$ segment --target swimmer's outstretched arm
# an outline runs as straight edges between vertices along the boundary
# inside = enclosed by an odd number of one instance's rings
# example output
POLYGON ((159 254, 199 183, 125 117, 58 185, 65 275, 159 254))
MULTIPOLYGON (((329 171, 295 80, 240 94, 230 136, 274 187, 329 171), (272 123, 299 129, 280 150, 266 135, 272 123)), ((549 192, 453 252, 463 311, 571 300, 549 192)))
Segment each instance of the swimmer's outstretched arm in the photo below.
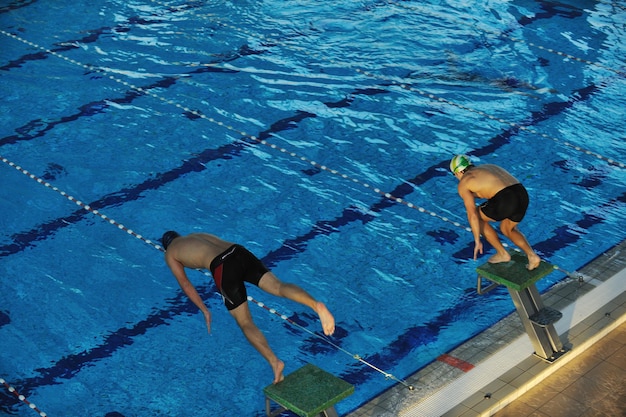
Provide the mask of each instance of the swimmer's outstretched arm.
POLYGON ((464 203, 468 219, 475 243, 474 250, 474 260, 476 260, 479 253, 483 254, 483 247, 481 239, 480 240, 481 234, 480 219, 474 195, 467 187, 465 182, 460 182, 458 186, 458 192, 464 203))
POLYGON ((179 262, 166 256, 166 262, 177 280, 181 288, 190 300, 200 309, 204 316, 208 332, 209 334, 211 331, 211 314, 209 310, 195 288, 191 283, 186 274, 183 265, 179 262))

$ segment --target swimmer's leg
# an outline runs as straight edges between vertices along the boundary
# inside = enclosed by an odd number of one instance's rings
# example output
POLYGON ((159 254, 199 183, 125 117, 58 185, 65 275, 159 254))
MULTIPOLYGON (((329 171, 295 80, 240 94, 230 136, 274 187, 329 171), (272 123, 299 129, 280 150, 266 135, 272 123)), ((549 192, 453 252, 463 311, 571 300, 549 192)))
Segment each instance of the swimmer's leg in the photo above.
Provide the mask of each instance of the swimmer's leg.
POLYGON ((324 304, 316 300, 302 288, 294 284, 282 282, 271 272, 266 272, 261 278, 259 282, 259 287, 265 291, 271 294, 289 299, 309 307, 317 313, 320 319, 324 333, 327 335, 333 335, 335 328, 335 321, 333 316, 324 304))
POLYGON ((247 301, 230 311, 231 314, 234 318, 249 342, 268 362, 272 368, 274 375, 273 383, 276 384, 284 379, 283 372, 285 364, 273 353, 264 335, 253 322, 247 301))
POLYGON ((528 242, 523 233, 521 233, 517 227, 518 223, 512 221, 508 219, 506 219, 501 222, 500 227, 502 233, 506 236, 527 255, 528 260, 527 269, 532 270, 538 267, 541 261, 540 257, 537 255, 528 242))
POLYGON ((491 219, 484 215, 480 209, 479 213, 481 217, 480 221, 481 227, 481 233, 485 238, 492 246, 496 250, 496 254, 495 254, 488 259, 488 263, 498 263, 507 262, 511 260, 511 256, 506 250, 501 242, 499 237, 497 233, 490 223, 491 219))

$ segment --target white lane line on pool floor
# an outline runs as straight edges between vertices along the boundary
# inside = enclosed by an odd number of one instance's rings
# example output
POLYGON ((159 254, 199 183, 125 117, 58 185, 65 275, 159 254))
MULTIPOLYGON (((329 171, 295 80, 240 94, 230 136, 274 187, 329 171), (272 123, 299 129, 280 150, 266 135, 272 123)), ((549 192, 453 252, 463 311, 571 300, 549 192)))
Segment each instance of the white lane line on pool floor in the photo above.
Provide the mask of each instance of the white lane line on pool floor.
MULTIPOLYGON (((416 404, 410 404, 410 399, 406 401, 398 415, 402 417, 439 417, 517 365, 532 354, 533 348, 528 335, 524 333, 506 347, 498 351, 485 361, 416 404)), ((556 331, 560 336, 600 309, 624 291, 626 279, 626 269, 624 269, 562 310, 563 316, 555 325, 556 331)), ((626 314, 608 326, 591 339, 579 346, 575 346, 573 351, 566 354, 548 368, 551 374, 563 366, 614 328, 626 320, 626 314)), ((536 379, 535 384, 541 382, 536 379)), ((532 388, 527 385, 526 390, 532 388)))

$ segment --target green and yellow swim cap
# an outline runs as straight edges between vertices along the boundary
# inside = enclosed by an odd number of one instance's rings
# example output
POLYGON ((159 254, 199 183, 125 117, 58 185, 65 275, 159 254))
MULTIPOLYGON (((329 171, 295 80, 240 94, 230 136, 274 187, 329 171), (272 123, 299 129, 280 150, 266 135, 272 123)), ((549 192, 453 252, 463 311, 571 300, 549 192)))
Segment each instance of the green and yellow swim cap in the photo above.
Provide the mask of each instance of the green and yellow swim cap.
POLYGON ((452 158, 452 159, 450 163, 450 170, 455 174, 458 172, 463 170, 469 166, 472 165, 470 158, 466 155, 457 155, 452 158))

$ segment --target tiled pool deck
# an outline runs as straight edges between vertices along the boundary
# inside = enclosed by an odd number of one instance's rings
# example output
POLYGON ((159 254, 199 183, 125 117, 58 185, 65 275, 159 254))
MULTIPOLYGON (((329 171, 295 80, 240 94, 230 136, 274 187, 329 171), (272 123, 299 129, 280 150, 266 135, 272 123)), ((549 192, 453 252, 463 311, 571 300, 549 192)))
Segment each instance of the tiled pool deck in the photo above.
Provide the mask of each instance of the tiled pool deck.
MULTIPOLYGON (((345 417, 386 417, 390 416, 455 417, 527 415, 556 417, 555 410, 565 411, 565 404, 560 408, 547 400, 535 407, 522 403, 517 408, 513 402, 534 388, 543 392, 552 392, 556 396, 555 388, 542 385, 552 384, 557 372, 567 373, 564 378, 570 382, 584 377, 583 373, 571 369, 590 347, 600 343, 612 343, 613 361, 620 360, 626 352, 626 341, 624 337, 605 337, 613 332, 619 335, 626 323, 626 240, 598 257, 579 271, 582 279, 568 279, 558 284, 542 295, 543 304, 563 312, 563 318, 554 325, 561 339, 569 351, 551 365, 534 355, 532 345, 516 312, 449 353, 449 356, 474 366, 469 372, 437 360, 405 380, 415 388, 412 392, 402 385, 398 384, 345 417), (528 410, 524 415, 522 409, 528 410)), ((576 414, 561 414, 565 416, 579 416, 606 415, 596 409, 577 408, 576 414)), ((617 389, 626 389, 624 379, 620 378, 617 389)), ((626 393, 617 393, 619 399, 626 399, 626 393)), ((609 372, 610 367, 599 367, 609 372)), ((603 378, 600 374, 593 378, 603 378)), ((626 365, 618 363, 623 369, 626 365)))

